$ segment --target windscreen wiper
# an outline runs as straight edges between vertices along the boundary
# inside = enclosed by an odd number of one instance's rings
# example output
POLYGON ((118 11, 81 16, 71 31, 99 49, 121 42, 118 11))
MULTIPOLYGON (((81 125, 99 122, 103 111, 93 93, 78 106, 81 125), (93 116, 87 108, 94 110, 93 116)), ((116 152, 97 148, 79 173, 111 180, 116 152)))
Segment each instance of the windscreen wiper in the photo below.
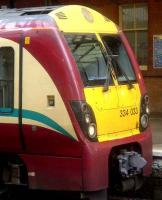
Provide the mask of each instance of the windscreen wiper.
POLYGON ((129 88, 127 89, 132 89, 134 87, 127 75, 123 69, 118 61, 112 56, 113 58, 114 63, 117 65, 125 78, 128 84, 129 88))
POLYGON ((105 49, 105 47, 104 49, 101 43, 99 43, 100 47, 105 59, 106 63, 106 69, 107 71, 106 76, 106 80, 104 84, 103 91, 104 92, 108 91, 109 89, 111 75, 111 71, 113 68, 112 63, 112 59, 105 49))
POLYGON ((127 75, 123 69, 120 64, 114 57, 111 50, 106 43, 105 41, 104 43, 108 51, 108 54, 111 58, 111 63, 112 65, 112 61, 117 65, 125 78, 129 86, 129 89, 132 89, 134 87, 127 75))
POLYGON ((105 92, 109 90, 110 80, 112 65, 112 61, 111 57, 108 57, 107 60, 107 64, 106 65, 107 71, 106 76, 107 74, 106 80, 104 84, 103 92, 105 92))

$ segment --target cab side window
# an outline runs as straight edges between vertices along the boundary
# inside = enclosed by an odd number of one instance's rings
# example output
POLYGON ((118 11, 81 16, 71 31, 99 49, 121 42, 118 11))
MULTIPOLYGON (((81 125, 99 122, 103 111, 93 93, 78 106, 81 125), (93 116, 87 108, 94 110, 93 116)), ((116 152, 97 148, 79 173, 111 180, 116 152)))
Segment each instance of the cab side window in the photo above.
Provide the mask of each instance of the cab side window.
POLYGON ((14 51, 12 47, 1 47, 0 50, 0 112, 2 112, 7 109, 11 109, 13 108, 14 100, 14 51))

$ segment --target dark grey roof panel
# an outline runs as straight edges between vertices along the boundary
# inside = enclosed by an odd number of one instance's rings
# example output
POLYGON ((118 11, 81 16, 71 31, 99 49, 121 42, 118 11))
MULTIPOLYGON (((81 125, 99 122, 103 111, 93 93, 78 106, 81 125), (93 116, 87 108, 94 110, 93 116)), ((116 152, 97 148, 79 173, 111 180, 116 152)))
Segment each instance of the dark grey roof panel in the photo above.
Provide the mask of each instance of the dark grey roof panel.
POLYGON ((22 16, 29 15, 37 15, 46 14, 61 7, 62 6, 48 6, 44 7, 34 7, 28 8, 12 9, 0 9, 0 19, 2 19, 10 17, 22 16))

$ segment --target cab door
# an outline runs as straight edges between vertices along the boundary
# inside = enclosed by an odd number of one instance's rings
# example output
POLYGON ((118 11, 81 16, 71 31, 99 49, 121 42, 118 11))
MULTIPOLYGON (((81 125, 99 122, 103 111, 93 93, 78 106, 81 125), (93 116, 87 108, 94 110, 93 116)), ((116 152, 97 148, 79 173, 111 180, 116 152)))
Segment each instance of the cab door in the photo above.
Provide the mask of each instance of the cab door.
POLYGON ((112 62, 114 71, 115 71, 117 82, 117 92, 119 100, 118 111, 118 117, 115 119, 117 120, 118 132, 121 132, 120 137, 123 137, 124 133, 126 137, 134 134, 135 133, 139 132, 138 127, 139 129, 139 125, 140 103, 140 91, 136 77, 133 67, 133 66, 128 56, 127 51, 119 36, 103 36, 103 38, 102 38, 107 49, 108 53, 111 57, 112 62))
MULTIPOLYGON (((99 141, 101 141, 108 140, 112 138, 112 134, 118 131, 118 127, 116 123, 116 118, 117 120, 118 114, 119 100, 117 90, 117 82, 115 76, 114 71, 109 65, 107 62, 106 55, 105 55, 102 42, 98 34, 96 34, 96 40, 95 44, 93 44, 95 48, 85 56, 82 60, 82 64, 85 63, 91 63, 88 65, 86 65, 85 70, 87 78, 89 82, 88 86, 84 88, 85 97, 87 102, 92 108, 95 115, 97 127, 97 133, 99 141)), ((84 48, 80 45, 81 52, 83 52, 84 48)), ((89 49, 92 49, 90 45, 89 43, 89 49)), ((85 44, 88 46, 88 42, 85 44)))
POLYGON ((19 83, 19 61, 20 57, 19 53, 20 47, 19 43, 20 39, 20 35, 19 34, 13 36, 11 33, 5 33, 5 38, 1 36, 0 37, 0 149, 6 151, 20 151, 22 146, 21 141, 20 135, 19 116, 19 88, 20 90, 19 83), (14 42, 15 38, 18 42, 14 42))

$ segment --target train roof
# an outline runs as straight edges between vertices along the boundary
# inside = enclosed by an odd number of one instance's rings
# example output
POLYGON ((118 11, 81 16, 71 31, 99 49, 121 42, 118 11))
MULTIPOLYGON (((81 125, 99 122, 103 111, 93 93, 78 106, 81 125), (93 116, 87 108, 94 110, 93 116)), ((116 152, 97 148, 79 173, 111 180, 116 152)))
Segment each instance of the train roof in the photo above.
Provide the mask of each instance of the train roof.
POLYGON ((35 15, 48 14, 48 13, 57 9, 61 7, 62 6, 48 6, 44 7, 35 7, 27 8, 23 8, 15 9, 17 8, 11 9, 6 8, 4 9, 0 9, 0 19, 5 19, 11 17, 24 16, 35 15))
POLYGON ((84 6, 76 5, 69 5, 65 6, 58 6, 36 7, 29 8, 13 9, 0 9, 0 30, 4 29, 25 28, 35 26, 32 28, 38 27, 53 26, 57 25, 60 30, 65 32, 86 33, 109 33, 113 34, 118 32, 117 26, 110 20, 98 12, 90 8, 84 6))

